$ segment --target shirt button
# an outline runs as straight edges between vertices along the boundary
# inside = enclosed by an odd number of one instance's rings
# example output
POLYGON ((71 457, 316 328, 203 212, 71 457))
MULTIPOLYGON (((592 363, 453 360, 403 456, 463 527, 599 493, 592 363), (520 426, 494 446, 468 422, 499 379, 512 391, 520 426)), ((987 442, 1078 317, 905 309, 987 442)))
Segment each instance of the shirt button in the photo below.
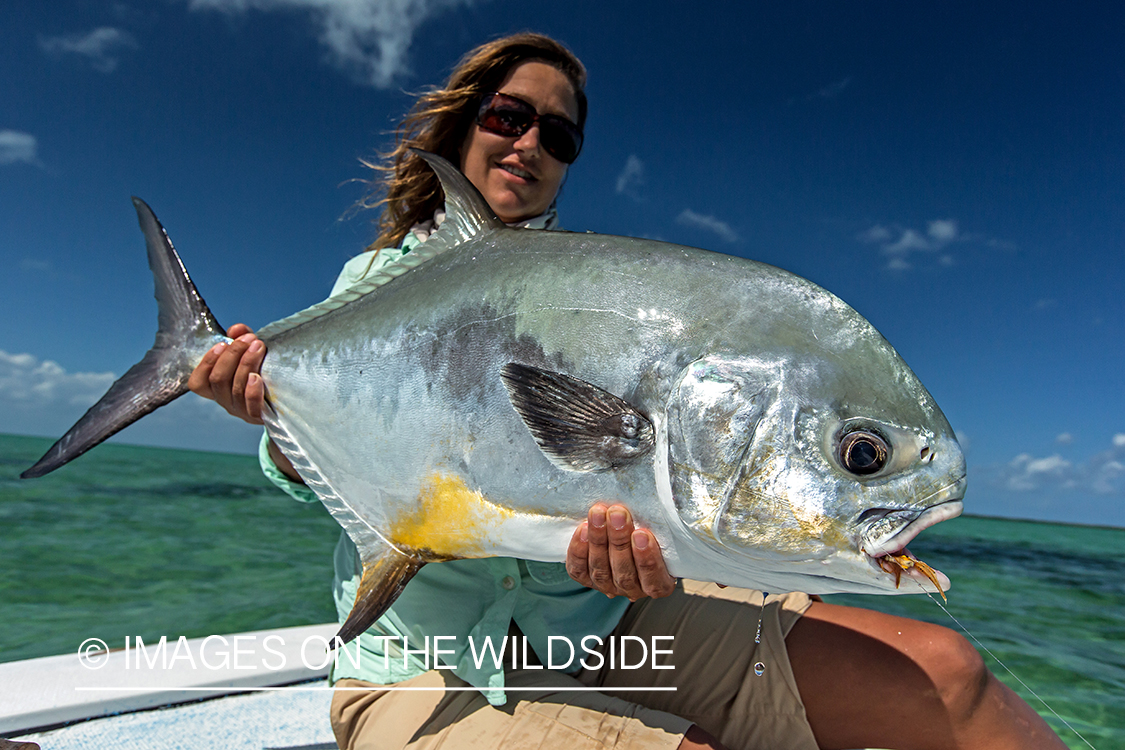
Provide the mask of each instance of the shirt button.
POLYGON ((511 576, 505 576, 501 582, 502 587, 506 590, 510 591, 514 589, 516 585, 515 579, 511 576))

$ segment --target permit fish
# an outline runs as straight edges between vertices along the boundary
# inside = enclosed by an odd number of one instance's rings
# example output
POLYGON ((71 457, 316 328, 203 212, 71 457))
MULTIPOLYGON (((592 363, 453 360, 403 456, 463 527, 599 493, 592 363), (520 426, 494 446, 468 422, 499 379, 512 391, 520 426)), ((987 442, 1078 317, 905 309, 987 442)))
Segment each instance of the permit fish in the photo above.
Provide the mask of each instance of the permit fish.
MULTIPOLYGON (((644 239, 507 228, 459 171, 439 156, 418 152, 439 175, 446 195, 447 219, 425 244, 348 291, 258 331, 268 348, 263 367, 267 432, 358 547, 364 570, 354 607, 339 633, 345 643, 363 631, 390 605, 421 566, 452 559, 501 556, 563 562, 572 533, 595 501, 620 502, 656 537, 671 575, 777 592, 896 593, 903 575, 931 591, 949 589, 949 579, 912 557, 905 547, 922 529, 960 514, 967 479, 963 454, 945 416, 905 362, 867 320, 830 292, 782 269, 740 258, 644 239)), ((60 467, 132 422, 187 391, 188 376, 206 351, 227 337, 195 288, 166 233, 148 206, 134 198, 156 284, 160 326, 154 346, 23 477, 36 477, 60 467)))

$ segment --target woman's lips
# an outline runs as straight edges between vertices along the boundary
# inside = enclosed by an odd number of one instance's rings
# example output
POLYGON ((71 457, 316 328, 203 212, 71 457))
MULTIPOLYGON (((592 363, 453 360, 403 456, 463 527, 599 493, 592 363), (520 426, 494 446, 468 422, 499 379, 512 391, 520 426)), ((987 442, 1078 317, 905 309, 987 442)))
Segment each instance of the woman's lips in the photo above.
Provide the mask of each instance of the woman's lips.
POLYGON ((497 166, 502 170, 514 176, 529 182, 536 181, 537 178, 530 172, 518 166, 501 163, 497 166))

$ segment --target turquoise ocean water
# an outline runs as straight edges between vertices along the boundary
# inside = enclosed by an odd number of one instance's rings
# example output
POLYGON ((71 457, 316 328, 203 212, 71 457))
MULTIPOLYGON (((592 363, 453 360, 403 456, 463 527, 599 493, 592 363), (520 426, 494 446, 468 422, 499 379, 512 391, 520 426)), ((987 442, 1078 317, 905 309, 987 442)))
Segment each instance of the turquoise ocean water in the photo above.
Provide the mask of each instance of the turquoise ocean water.
MULTIPOLYGON (((88 636, 123 645, 125 636, 202 636, 335 620, 330 594, 332 552, 339 529, 321 506, 296 503, 277 491, 260 475, 255 457, 108 444, 41 480, 17 479, 50 446, 51 440, 0 435, 0 662, 71 652, 88 636)), ((911 545, 912 553, 948 574, 954 583, 948 608, 996 656, 1100 750, 1125 750, 1125 530, 967 517, 933 526, 911 545)), ((922 596, 832 596, 830 602, 862 606, 956 627, 937 605, 922 596)), ((986 657, 997 675, 1038 709, 1072 748, 1087 748, 997 663, 986 657)), ((872 685, 872 700, 894 701, 872 685)))

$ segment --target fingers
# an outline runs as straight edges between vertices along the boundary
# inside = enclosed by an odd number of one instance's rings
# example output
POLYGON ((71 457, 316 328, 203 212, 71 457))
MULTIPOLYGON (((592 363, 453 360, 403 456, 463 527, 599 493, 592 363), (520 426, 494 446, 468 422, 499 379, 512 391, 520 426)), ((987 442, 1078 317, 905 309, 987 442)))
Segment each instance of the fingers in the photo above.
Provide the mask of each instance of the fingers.
POLYGON ((608 546, 608 536, 606 527, 607 519, 607 510, 605 504, 597 503, 589 510, 587 526, 588 546, 587 565, 592 587, 611 597, 616 596, 619 592, 614 584, 613 575, 610 565, 608 546))
POLYGON ((676 579, 668 573, 658 542, 649 530, 639 529, 632 532, 631 538, 634 562, 643 594, 653 598, 662 598, 670 595, 675 591, 676 579))
POLYGON ((667 571, 658 543, 649 530, 636 529, 628 510, 622 506, 613 506, 608 510, 609 552, 614 581, 620 593, 634 601, 645 596, 658 598, 670 595, 675 587, 675 580, 667 571))
POLYGON ((210 375, 219 356, 226 348, 226 344, 215 344, 203 357, 189 377, 188 384, 189 390, 204 398, 214 400, 210 385, 210 375))
POLYGON ((246 334, 226 345, 219 355, 210 373, 209 384, 212 398, 231 414, 240 418, 245 417, 245 410, 239 402, 245 389, 245 380, 240 384, 236 384, 235 380, 241 360, 253 341, 252 334, 246 334))
POLYGON ((264 386, 258 373, 265 355, 265 345, 252 334, 245 334, 237 340, 242 341, 249 337, 253 338, 238 361, 231 387, 232 404, 237 406, 243 418, 256 424, 261 424, 261 411, 264 404, 264 386), (257 379, 252 387, 250 383, 251 378, 257 379))
POLYGON ((572 538, 567 553, 567 569, 573 580, 612 596, 625 596, 634 601, 645 596, 660 597, 670 595, 675 587, 675 579, 668 573, 656 539, 648 530, 635 528, 631 515, 626 508, 620 505, 607 506, 601 502, 590 508, 587 522, 579 526, 572 538))
POLYGON ((589 588, 595 588, 589 576, 588 559, 588 543, 587 530, 588 522, 582 522, 575 531, 567 551, 566 568, 569 575, 576 581, 589 588))
POLYGON ((264 407, 265 388, 259 373, 266 351, 264 344, 242 323, 229 328, 229 334, 237 334, 237 338, 229 343, 218 344, 206 353, 189 378, 188 385, 189 389, 201 396, 215 401, 231 414, 253 424, 262 424, 261 414, 264 407))
MULTIPOLYGON (((262 423, 261 415, 264 407, 265 395, 265 389, 264 382, 261 377, 257 372, 253 372, 248 375, 248 380, 245 395, 245 400, 248 416, 257 423, 262 423)), ((264 358, 265 350, 263 345, 261 353, 264 358)), ((259 359, 259 368, 261 363, 259 359)))
POLYGON ((634 561, 632 538, 634 527, 631 516, 625 508, 615 504, 607 512, 608 523, 607 527, 608 555, 612 580, 618 592, 634 601, 644 595, 640 583, 634 561))

